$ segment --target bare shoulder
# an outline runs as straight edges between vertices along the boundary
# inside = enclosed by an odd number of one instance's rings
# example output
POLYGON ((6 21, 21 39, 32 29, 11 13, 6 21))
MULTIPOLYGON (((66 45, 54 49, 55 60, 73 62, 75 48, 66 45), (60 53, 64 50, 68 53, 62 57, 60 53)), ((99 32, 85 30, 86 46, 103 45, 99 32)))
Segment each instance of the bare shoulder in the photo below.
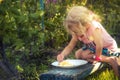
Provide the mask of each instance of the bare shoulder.
POLYGON ((93 34, 92 32, 93 37, 98 37, 96 38, 100 37, 99 38, 103 35, 101 35, 101 30, 98 28, 96 28, 93 32, 93 34))

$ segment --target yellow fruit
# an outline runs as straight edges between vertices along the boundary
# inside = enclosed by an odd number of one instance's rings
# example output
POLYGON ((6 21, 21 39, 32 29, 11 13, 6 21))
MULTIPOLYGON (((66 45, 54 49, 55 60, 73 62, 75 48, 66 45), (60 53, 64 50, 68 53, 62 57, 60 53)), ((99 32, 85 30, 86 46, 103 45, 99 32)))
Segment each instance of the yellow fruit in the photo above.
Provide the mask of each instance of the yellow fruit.
POLYGON ((65 67, 69 66, 73 66, 73 64, 67 61, 63 61, 61 62, 60 62, 59 66, 67 66, 65 67))

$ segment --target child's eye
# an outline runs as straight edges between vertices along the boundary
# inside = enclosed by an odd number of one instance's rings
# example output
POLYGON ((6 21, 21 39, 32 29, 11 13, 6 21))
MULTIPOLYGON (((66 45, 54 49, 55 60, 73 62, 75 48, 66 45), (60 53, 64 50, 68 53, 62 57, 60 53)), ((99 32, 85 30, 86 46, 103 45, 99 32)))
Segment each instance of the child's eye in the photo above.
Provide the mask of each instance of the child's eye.
POLYGON ((80 36, 81 38, 85 36, 83 35, 80 36))
POLYGON ((75 34, 79 32, 73 31, 75 34))
POLYGON ((75 32, 73 33, 77 33, 79 32, 75 32))

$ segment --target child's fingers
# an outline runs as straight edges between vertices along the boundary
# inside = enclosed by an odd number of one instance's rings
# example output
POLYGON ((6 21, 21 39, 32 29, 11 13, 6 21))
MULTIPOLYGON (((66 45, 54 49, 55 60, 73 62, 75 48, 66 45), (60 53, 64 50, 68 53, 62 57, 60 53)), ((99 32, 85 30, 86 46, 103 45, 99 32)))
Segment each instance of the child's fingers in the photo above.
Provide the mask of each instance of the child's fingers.
POLYGON ((57 60, 60 62, 63 61, 64 57, 62 54, 60 54, 57 56, 57 60))

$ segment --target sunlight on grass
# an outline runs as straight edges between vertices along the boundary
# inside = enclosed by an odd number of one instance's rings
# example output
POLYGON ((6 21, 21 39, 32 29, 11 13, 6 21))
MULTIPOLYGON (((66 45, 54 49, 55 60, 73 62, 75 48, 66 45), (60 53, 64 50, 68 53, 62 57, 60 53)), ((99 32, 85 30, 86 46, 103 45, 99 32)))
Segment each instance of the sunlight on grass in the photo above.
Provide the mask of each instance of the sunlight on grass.
POLYGON ((99 71, 95 73, 94 73, 86 78, 86 80, 119 80, 118 77, 115 76, 113 70, 109 70, 107 67, 107 69, 100 71, 99 71))

